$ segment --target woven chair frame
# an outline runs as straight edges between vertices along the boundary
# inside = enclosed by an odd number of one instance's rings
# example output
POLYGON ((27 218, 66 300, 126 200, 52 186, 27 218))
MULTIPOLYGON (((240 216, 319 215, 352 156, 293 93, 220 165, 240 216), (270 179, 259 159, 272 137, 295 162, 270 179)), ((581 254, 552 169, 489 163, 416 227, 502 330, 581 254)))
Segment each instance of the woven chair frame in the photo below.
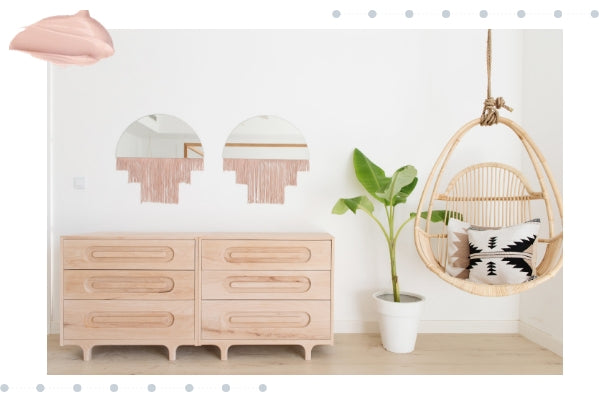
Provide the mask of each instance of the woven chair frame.
POLYGON ((414 236, 416 248, 426 267, 442 279, 460 289, 475 295, 486 296, 504 296, 516 294, 537 286, 555 276, 562 266, 563 218, 562 201, 555 181, 542 154, 521 126, 506 118, 498 117, 498 123, 507 126, 519 138, 529 157, 539 184, 540 191, 534 191, 521 172, 509 165, 493 162, 481 163, 467 167, 456 174, 449 182, 445 190, 441 192, 439 187, 450 157, 464 135, 474 127, 480 125, 480 119, 472 120, 459 129, 446 145, 433 167, 424 187, 417 211, 417 215, 424 211, 428 211, 428 218, 417 218, 414 225, 414 236), (539 252, 542 256, 536 267, 536 278, 527 282, 516 284, 493 285, 476 283, 449 275, 444 271, 447 260, 447 233, 445 224, 430 224, 431 210, 443 208, 447 211, 460 213, 465 221, 473 225, 499 227, 522 223, 538 215, 533 215, 532 202, 541 202, 546 214, 540 221, 548 237, 539 237, 537 245, 539 252), (554 217, 554 209, 559 212, 559 227, 554 217), (441 232, 432 230, 435 225, 443 225, 441 232))

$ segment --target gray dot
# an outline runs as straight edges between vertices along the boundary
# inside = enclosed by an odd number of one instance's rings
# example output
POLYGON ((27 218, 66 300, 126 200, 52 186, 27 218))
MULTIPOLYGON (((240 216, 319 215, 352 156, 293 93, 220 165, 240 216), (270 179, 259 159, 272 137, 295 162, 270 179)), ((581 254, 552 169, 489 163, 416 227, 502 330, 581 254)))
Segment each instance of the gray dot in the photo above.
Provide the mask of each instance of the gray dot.
POLYGON ((520 18, 524 18, 526 14, 524 10, 520 10, 517 12, 517 16, 520 18))
POLYGON ((371 18, 375 18, 377 15, 377 14, 375 10, 371 10, 368 12, 368 16, 371 18))
POLYGON ((45 388, 43 384, 39 384, 36 386, 36 390, 39 392, 43 392, 45 388))
POLYGON ((341 14, 342 13, 338 10, 334 10, 332 14, 333 17, 335 18, 339 18, 341 14))
POLYGON ((260 386, 259 384, 259 391, 264 392, 268 389, 267 388, 265 384, 261 384, 260 386))
POLYGON ((405 12, 405 16, 408 18, 412 18, 414 14, 412 10, 408 10, 405 12))
POLYGON ((148 391, 150 392, 154 392, 156 390, 156 386, 153 384, 149 384, 147 388, 148 391))
POLYGON ((222 387, 222 391, 225 392, 229 392, 230 390, 230 386, 227 384, 223 384, 222 387))
POLYGON ((445 18, 449 18, 450 16, 450 11, 448 10, 444 10, 442 13, 442 17, 445 18))
POLYGON ((488 12, 485 10, 481 10, 479 14, 481 18, 487 18, 488 16, 488 12))
POLYGON ((9 385, 3 384, 0 386, 0 390, 3 392, 4 392, 8 391, 9 387, 7 386, 9 385))
POLYGON ((599 11, 595 10, 592 10, 591 13, 592 18, 597 18, 599 15, 599 11))
POLYGON ((561 18, 562 16, 562 11, 560 10, 555 10, 554 13, 554 17, 557 18, 561 18))
POLYGON ((110 391, 113 392, 117 392, 118 390, 118 385, 114 384, 111 384, 110 387, 110 391))
POLYGON ((80 384, 76 384, 73 386, 73 390, 76 392, 80 392, 81 390, 82 389, 80 384))
POLYGON ((185 390, 188 392, 189 392, 193 391, 194 387, 192 386, 194 385, 188 384, 185 386, 185 390))

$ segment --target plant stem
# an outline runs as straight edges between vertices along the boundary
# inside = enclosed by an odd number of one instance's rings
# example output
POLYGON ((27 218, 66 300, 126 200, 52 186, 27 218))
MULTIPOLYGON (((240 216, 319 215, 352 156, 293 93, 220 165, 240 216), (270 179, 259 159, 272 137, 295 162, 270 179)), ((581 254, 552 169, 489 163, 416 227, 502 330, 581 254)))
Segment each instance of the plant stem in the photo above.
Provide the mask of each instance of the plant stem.
POLYGON ((394 241, 397 240, 398 236, 401 231, 405 226, 405 225, 413 219, 416 217, 414 216, 410 216, 407 220, 402 223, 402 224, 398 229, 395 234, 393 238, 394 241))
POLYGON ((385 207, 387 212, 389 230, 389 234, 387 238, 390 259, 392 284, 393 292, 394 302, 400 302, 400 292, 398 279, 396 267, 396 247, 397 235, 393 235, 394 230, 395 210, 394 206, 385 207))

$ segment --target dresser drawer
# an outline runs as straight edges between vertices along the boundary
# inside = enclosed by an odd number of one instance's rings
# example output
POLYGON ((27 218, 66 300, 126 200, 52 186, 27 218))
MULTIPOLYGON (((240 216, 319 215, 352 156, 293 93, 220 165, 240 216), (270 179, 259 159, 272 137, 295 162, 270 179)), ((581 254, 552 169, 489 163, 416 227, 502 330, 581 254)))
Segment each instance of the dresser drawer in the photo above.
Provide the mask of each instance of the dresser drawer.
POLYGON ((332 241, 322 240, 311 241, 304 240, 202 240, 202 269, 207 270, 330 270, 332 261, 332 241))
POLYGON ((194 339, 194 300, 182 301, 177 300, 171 301, 97 300, 64 300, 63 317, 63 329, 64 339, 163 339, 194 339))
POLYGON ((65 270, 63 277, 63 286, 64 299, 134 299, 157 300, 194 300, 194 271, 157 271, 153 270, 145 271, 140 270, 130 271, 106 270, 65 270))
POLYGON ((313 299, 330 300, 331 294, 331 276, 330 271, 228 271, 206 270, 201 273, 202 299, 313 299))
POLYGON ((204 300, 202 310, 201 336, 202 340, 217 339, 261 339, 267 340, 278 339, 331 339, 331 318, 330 301, 301 301, 247 300, 243 301, 233 300, 204 300))
POLYGON ((158 269, 193 270, 195 258, 195 240, 158 240, 140 239, 118 240, 104 239, 92 240, 64 239, 63 244, 63 269, 158 269))

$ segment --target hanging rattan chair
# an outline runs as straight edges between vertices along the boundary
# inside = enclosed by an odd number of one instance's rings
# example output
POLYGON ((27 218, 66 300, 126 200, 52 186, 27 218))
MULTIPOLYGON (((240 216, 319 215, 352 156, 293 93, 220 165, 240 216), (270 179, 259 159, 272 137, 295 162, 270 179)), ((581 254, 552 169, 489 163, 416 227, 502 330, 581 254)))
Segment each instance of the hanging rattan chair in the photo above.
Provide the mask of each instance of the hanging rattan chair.
MULTIPOLYGON (((488 296, 505 296, 519 293, 539 285, 556 275, 562 266, 563 216, 562 203, 557 186, 543 156, 524 129, 511 120, 497 115, 497 108, 504 105, 502 99, 492 99, 488 88, 486 107, 481 117, 469 122, 459 129, 447 144, 434 165, 424 187, 416 215, 428 210, 427 218, 417 218, 414 227, 414 235, 416 248, 425 265, 439 277, 458 288, 475 295, 488 296), (539 234, 537 245, 536 279, 514 284, 489 284, 477 283, 450 275, 446 271, 448 259, 447 227, 443 224, 431 224, 432 210, 444 209, 451 215, 460 215, 468 224, 489 227, 500 227, 523 223, 533 218, 540 218, 543 227, 539 234), (488 126, 478 130, 497 129, 490 126, 495 124, 505 125, 518 137, 530 160, 537 182, 533 185, 527 181, 523 173, 509 165, 497 162, 485 162, 466 167, 449 179, 445 176, 449 160, 462 138, 476 126, 488 126), (560 219, 555 218, 557 212, 560 219)), ((490 34, 489 30, 488 67, 490 72, 490 34)))

